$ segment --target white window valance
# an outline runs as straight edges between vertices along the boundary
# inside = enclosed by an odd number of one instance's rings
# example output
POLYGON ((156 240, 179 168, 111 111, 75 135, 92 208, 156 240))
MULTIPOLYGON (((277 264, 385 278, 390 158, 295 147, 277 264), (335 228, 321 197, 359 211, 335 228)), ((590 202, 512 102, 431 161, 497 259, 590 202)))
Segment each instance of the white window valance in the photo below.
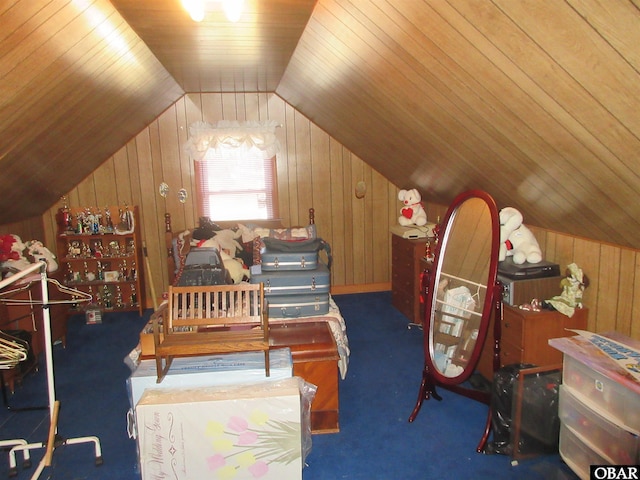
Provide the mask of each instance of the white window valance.
POLYGON ((189 130, 190 136, 185 146, 186 151, 194 160, 199 161, 203 160, 208 150, 213 149, 238 148, 242 147, 249 148, 256 148, 264 152, 266 158, 271 158, 279 152, 280 144, 275 134, 275 129, 280 125, 275 121, 268 120, 266 121, 248 121, 244 122, 232 121, 219 121, 216 125, 206 122, 196 122, 190 125, 189 130))

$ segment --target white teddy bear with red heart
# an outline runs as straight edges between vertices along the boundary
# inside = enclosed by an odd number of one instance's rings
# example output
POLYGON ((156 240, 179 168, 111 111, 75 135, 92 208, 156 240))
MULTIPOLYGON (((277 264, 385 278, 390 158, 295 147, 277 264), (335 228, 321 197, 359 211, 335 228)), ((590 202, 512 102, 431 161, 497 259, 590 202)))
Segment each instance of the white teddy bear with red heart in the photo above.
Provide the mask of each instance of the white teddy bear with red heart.
POLYGON ((407 190, 403 189, 398 192, 398 198, 403 204, 400 217, 398 219, 398 223, 403 226, 408 226, 412 225, 423 226, 427 224, 427 216, 421 201, 421 196, 417 189, 411 189, 407 190))
POLYGON ((531 263, 538 263, 542 261, 542 253, 539 245, 532 231, 523 224, 523 216, 521 212, 513 207, 505 207, 499 211, 500 229, 500 238, 499 261, 504 261, 508 256, 512 256, 513 263, 519 265, 526 262, 531 263))

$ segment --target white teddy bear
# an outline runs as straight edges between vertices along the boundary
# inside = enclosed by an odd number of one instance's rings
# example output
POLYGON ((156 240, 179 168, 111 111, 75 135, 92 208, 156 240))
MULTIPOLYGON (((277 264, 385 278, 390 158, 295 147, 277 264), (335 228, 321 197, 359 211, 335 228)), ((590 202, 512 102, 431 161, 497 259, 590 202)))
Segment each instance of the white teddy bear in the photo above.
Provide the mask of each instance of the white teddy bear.
POLYGON ((249 269, 245 268, 241 260, 236 258, 232 257, 223 251, 221 251, 221 258, 226 269, 234 285, 242 282, 245 277, 250 279, 250 273, 249 269))
POLYGON ((51 273, 58 270, 58 265, 56 256, 46 247, 39 241, 35 240, 31 240, 25 244, 28 252, 36 261, 44 261, 47 265, 47 272, 51 273))
POLYGON ((238 231, 237 232, 230 229, 218 231, 212 238, 202 241, 197 244, 200 247, 216 247, 220 252, 224 252, 230 255, 232 258, 236 256, 236 250, 242 250, 242 247, 236 239, 242 237, 242 232, 238 231))
POLYGON ((398 223, 403 226, 408 226, 412 225, 423 226, 427 224, 427 216, 421 201, 421 196, 417 189, 413 189, 407 190, 403 189, 398 192, 398 199, 403 202, 403 206, 401 210, 401 214, 398 219, 398 223))
POLYGON ((510 207, 506 207, 499 211, 500 229, 500 240, 499 261, 505 260, 507 256, 512 256, 514 264, 533 263, 539 263, 542 259, 542 253, 538 243, 535 237, 529 228, 522 224, 523 220, 523 215, 516 208, 510 207))

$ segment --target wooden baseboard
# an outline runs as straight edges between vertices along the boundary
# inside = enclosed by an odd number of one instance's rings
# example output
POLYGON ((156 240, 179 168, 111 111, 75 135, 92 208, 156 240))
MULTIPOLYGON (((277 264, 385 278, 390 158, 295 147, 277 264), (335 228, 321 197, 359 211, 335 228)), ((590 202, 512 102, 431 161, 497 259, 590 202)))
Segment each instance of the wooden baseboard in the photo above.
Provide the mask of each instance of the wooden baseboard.
POLYGON ((391 282, 382 282, 384 283, 365 284, 355 285, 351 285, 331 286, 331 294, 334 295, 347 294, 376 292, 381 291, 391 291, 391 282))

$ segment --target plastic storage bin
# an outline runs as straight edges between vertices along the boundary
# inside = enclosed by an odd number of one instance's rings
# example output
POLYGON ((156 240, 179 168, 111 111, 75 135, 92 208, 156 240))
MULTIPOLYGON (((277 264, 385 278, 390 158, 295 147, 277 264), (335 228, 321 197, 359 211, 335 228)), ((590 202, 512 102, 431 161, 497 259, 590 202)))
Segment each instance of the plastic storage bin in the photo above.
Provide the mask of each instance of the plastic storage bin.
POLYGON ((560 455, 567 465, 583 480, 589 480, 590 474, 590 465, 595 465, 612 464, 611 460, 604 457, 594 450, 579 437, 576 434, 572 429, 561 422, 559 444, 559 449, 560 455))
POLYGON ((607 377, 568 355, 564 355, 563 383, 588 400, 601 416, 629 431, 636 434, 640 434, 640 411, 637 407, 640 397, 635 393, 618 382, 607 377))
POLYGON ((629 465, 638 463, 638 436, 631 433, 604 418, 595 411, 589 408, 587 399, 582 398, 580 394, 572 391, 571 387, 560 385, 559 415, 561 422, 568 427, 581 439, 583 444, 589 445, 592 450, 604 458, 610 458, 613 464, 622 464, 629 465))

